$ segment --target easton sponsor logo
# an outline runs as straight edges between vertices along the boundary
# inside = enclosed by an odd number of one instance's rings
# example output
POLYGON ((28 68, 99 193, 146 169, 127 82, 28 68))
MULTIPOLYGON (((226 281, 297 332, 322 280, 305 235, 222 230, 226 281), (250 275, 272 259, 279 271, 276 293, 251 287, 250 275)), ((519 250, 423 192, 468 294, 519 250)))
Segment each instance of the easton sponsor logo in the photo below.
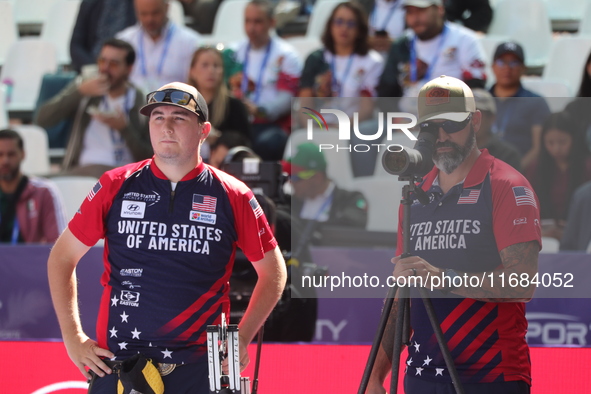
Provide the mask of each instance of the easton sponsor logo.
POLYGON ((131 269, 121 269, 120 271, 120 275, 126 277, 141 277, 143 272, 143 268, 135 268, 131 269))
POLYGON ((119 304, 122 305, 126 306, 139 307, 139 303, 140 293, 126 290, 122 290, 120 299, 119 304))

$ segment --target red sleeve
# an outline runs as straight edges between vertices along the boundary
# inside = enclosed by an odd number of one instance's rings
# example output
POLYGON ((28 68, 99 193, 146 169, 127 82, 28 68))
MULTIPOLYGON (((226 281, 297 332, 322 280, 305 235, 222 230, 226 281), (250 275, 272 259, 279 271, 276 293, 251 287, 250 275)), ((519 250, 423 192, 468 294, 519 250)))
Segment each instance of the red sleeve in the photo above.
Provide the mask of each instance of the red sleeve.
POLYGON ((493 229, 499 252, 509 246, 519 243, 537 241, 541 248, 541 235, 539 201, 531 185, 521 174, 505 163, 495 159, 491 172, 491 180, 493 204, 493 229))
POLYGON ((237 235, 237 246, 240 247, 249 261, 254 262, 262 260, 266 252, 273 250, 278 245, 262 209, 258 203, 252 192, 245 184, 225 173, 212 169, 213 173, 223 184, 228 194, 233 210, 237 235))
POLYGON ((88 246, 94 246, 99 239, 104 238, 106 230, 105 224, 105 218, 112 204, 117 188, 110 172, 107 172, 98 180, 82 203, 78 211, 69 223, 68 227, 75 237, 88 246))

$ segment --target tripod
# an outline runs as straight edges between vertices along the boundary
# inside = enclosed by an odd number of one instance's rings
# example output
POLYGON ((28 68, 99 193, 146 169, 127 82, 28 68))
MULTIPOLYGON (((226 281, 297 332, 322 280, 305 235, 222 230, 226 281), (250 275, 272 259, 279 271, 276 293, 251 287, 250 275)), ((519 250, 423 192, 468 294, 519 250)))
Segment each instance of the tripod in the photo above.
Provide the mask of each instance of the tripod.
MULTIPOLYGON (((409 345, 410 317, 410 300, 409 296, 410 290, 409 286, 399 287, 395 285, 389 289, 376 333, 358 392, 358 394, 365 394, 389 317, 393 305, 397 290, 399 291, 394 343, 393 349, 390 394, 396 394, 398 386, 398 377, 400 362, 400 355, 403 343, 409 345)), ((411 194, 414 193, 421 204, 425 205, 429 204, 429 198, 421 188, 416 186, 416 182, 420 182, 422 178, 415 176, 400 176, 399 180, 409 182, 403 187, 401 204, 403 205, 403 237, 402 258, 409 257, 410 243, 410 208, 412 204, 411 194)), ((419 291, 424 304, 432 327, 449 372, 457 394, 464 394, 464 391, 432 303, 425 288, 419 286, 419 291)))

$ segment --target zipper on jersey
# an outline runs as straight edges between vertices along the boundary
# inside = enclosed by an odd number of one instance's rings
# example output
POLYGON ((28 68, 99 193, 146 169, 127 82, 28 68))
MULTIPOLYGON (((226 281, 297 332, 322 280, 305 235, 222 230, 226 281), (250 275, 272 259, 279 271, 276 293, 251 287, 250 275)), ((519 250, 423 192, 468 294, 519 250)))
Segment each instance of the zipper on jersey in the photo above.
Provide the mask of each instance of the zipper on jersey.
POLYGON ((172 190, 172 184, 171 187, 171 192, 169 204, 169 213, 172 213, 173 211, 173 207, 175 195, 175 190, 172 190))

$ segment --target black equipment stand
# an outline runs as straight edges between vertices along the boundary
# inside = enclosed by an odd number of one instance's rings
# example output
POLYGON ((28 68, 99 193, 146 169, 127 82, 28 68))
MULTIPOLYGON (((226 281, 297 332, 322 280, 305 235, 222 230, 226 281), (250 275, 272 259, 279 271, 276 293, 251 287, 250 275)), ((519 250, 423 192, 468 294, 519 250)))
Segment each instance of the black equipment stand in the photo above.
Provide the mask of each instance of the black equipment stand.
MULTIPOLYGON (((403 343, 409 346, 410 318, 410 291, 409 286, 400 287, 398 301, 394 345, 393 349, 390 394, 397 394, 400 357, 403 343)), ((409 183, 403 187, 401 204, 403 205, 403 245, 401 258, 412 256, 408 252, 410 248, 410 210, 413 200, 411 196, 413 192, 423 205, 428 205, 429 200, 425 192, 415 184, 423 179, 415 176, 402 177, 398 179, 409 183)), ((420 286, 419 291, 449 372, 457 394, 465 394, 460 380, 432 303, 425 288, 420 286)), ((388 292, 378 327, 367 362, 359 389, 357 394, 365 394, 389 317, 398 288, 395 284, 388 292)))

